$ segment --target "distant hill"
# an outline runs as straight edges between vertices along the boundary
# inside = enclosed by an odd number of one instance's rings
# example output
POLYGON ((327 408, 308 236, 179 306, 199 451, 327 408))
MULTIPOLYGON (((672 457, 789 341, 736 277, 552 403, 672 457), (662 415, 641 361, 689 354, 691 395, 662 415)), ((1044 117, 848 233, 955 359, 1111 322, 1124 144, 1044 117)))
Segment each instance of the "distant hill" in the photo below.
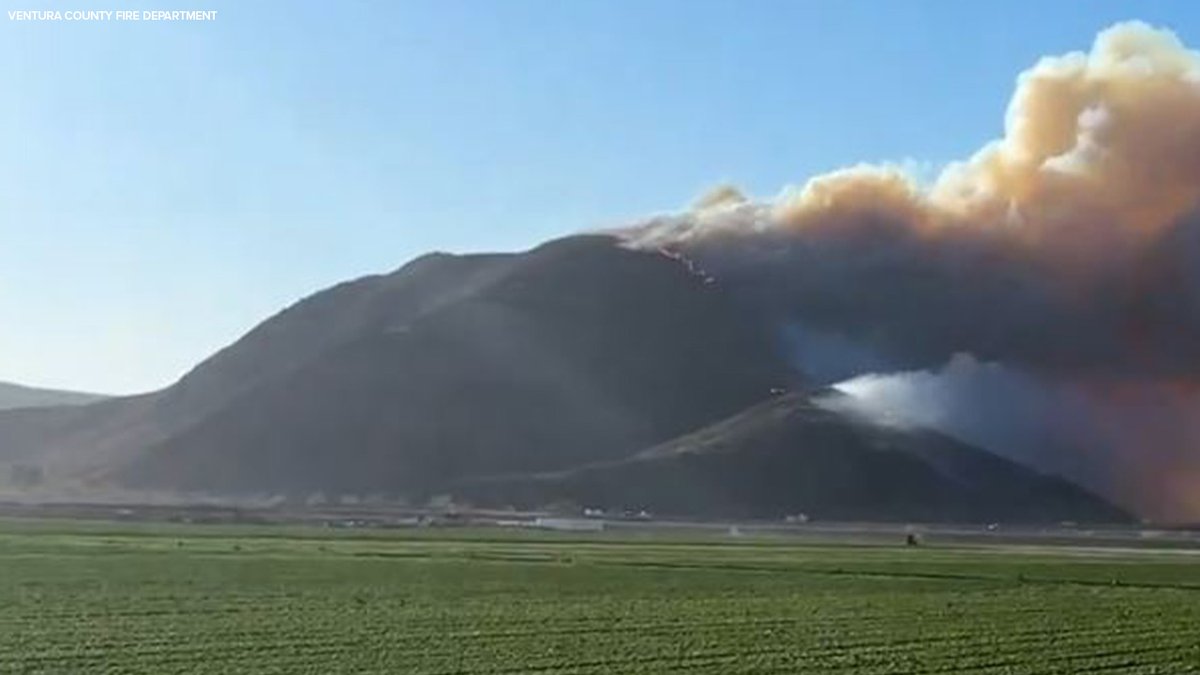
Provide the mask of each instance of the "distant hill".
POLYGON ((580 236, 557 240, 518 254, 424 255, 390 274, 365 277, 317 293, 273 316, 163 391, 81 407, 0 411, 0 460, 41 466, 49 479, 85 480, 95 486, 230 494, 382 494, 420 502, 445 493, 484 505, 540 505, 561 500, 608 506, 638 505, 680 515, 773 515, 801 511, 828 518, 955 520, 1124 520, 1127 516, 1090 495, 939 435, 878 428, 812 405, 772 326, 735 300, 718 282, 669 254, 625 248, 608 236, 580 236))
POLYGON ((58 406, 70 406, 83 405, 102 400, 107 396, 95 394, 48 389, 35 388, 9 383, 0 382, 0 410, 35 407, 58 406))
POLYGON ((1126 521, 1130 515, 1060 478, 1045 476, 987 452, 934 432, 902 429, 859 421, 823 408, 803 394, 791 393, 770 399, 729 418, 619 461, 597 463, 564 471, 468 479, 455 491, 469 499, 526 507, 563 502, 618 511, 649 511, 662 514, 775 518, 799 513, 825 520, 869 520, 989 522, 1126 521))

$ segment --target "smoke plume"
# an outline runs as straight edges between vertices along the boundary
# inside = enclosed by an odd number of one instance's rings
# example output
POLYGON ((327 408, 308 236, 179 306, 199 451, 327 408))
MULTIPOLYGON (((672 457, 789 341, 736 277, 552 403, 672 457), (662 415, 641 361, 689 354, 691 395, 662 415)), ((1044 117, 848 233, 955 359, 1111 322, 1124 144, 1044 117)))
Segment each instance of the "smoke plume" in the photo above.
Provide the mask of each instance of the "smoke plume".
MULTIPOLYGON (((817 177, 765 201, 752 200, 733 186, 719 186, 684 213, 654 218, 624 233, 632 244, 684 257, 778 322, 783 345, 837 347, 836 365, 814 353, 797 355, 798 367, 811 374, 848 377, 891 371, 902 374, 876 379, 909 420, 943 428, 1047 470, 1060 471, 1158 519, 1200 518, 1200 426, 1192 421, 1200 411, 1200 58, 1168 31, 1128 22, 1099 33, 1090 52, 1045 58, 1020 75, 1005 117, 1005 134, 965 161, 949 164, 929 186, 921 186, 898 167, 864 165, 817 177)), ((843 386, 852 393, 868 379, 843 386)))
POLYGON ((931 427, 1020 462, 1070 478, 1120 503, 1136 508, 1147 519, 1165 521, 1193 518, 1200 508, 1200 460, 1192 441, 1200 436, 1200 392, 1184 383, 1157 380, 1047 379, 1019 369, 978 362, 968 355, 957 355, 937 370, 860 375, 835 385, 844 396, 825 396, 818 400, 824 406, 891 425, 931 427))

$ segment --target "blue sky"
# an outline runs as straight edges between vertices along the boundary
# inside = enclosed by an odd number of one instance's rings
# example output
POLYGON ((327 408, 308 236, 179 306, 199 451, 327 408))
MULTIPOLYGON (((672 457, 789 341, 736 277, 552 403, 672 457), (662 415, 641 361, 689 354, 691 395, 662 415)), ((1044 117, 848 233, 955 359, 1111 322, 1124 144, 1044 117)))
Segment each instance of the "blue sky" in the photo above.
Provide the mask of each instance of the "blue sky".
POLYGON ((1200 6, 1194 3, 1022 2, 503 0, 392 2, 158 1, 147 3, 0 0, 0 322, 0 380, 123 393, 159 388, 291 301, 342 279, 386 271, 427 250, 514 250, 551 237, 681 207, 713 183, 729 180, 762 197, 820 172, 863 161, 943 162, 965 156, 1002 131, 1003 113, 1016 75, 1042 55, 1087 48, 1098 29, 1134 17, 1175 30, 1190 46, 1200 44, 1200 6), (192 24, 34 23, 9 21, 8 9, 118 9, 217 9, 216 22, 192 24))

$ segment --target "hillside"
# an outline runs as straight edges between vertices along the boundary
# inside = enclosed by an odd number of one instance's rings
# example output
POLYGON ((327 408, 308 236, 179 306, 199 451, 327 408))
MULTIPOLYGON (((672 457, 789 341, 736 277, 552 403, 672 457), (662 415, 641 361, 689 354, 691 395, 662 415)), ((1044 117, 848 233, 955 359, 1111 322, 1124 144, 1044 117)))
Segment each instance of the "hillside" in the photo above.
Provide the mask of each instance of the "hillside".
POLYGON ((790 393, 772 398, 736 415, 620 461, 598 463, 565 471, 467 480, 457 488, 464 498, 521 507, 566 502, 618 512, 646 510, 662 514, 758 517, 774 518, 801 513, 824 520, 865 520, 1001 522, 1120 522, 1130 517, 1102 500, 1060 479, 1049 477, 938 433, 875 425, 821 407, 804 394, 790 393))
POLYGON ((137 487, 237 492, 377 491, 421 498, 462 477, 475 474, 564 468, 583 462, 623 457, 750 405, 792 377, 767 336, 716 288, 670 257, 624 249, 606 237, 573 237, 518 254, 421 257, 392 274, 361 279, 314 295, 269 320, 162 392, 80 411, 0 415, 0 453, 28 461, 34 457, 66 474, 137 487))
POLYGON ((0 382, 0 410, 37 407, 84 405, 102 400, 107 397, 102 395, 69 391, 35 388, 10 383, 0 382))
POLYGON ((760 400, 789 376, 769 345, 716 289, 670 259, 615 247, 606 239, 583 238, 556 242, 514 259, 487 258, 464 270, 473 280, 465 284, 456 275, 452 291, 440 285, 421 307, 373 324, 285 376, 266 381, 199 424, 157 445, 113 476, 134 486, 218 490, 385 492, 423 499, 463 476, 498 472, 563 468, 590 461, 623 457, 760 400))
POLYGON ((676 514, 773 516, 801 511, 828 518, 1111 520, 1126 517, 1090 495, 939 435, 880 428, 816 407, 803 394, 777 395, 804 389, 770 325, 731 298, 723 285, 670 255, 624 248, 608 237, 580 235, 512 254, 422 256, 390 274, 365 277, 314 294, 272 317, 163 391, 81 407, 0 411, 0 460, 40 465, 51 481, 84 481, 94 486, 219 494, 381 494, 418 503, 446 492, 487 505, 539 506, 556 501, 639 507, 676 514))

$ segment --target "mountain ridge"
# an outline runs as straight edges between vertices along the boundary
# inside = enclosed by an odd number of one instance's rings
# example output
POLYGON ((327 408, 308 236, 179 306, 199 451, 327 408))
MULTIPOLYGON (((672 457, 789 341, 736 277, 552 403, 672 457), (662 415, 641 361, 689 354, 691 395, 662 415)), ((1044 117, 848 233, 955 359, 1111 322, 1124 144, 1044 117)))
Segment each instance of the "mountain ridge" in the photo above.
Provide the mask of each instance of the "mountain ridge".
POLYGON ((110 398, 106 395, 93 393, 34 387, 8 382, 0 382, 0 410, 24 408, 62 406, 72 406, 85 405, 110 398))
POLYGON ((779 393, 732 416, 621 460, 595 463, 562 471, 468 479, 459 486, 464 497, 522 507, 565 502, 612 511, 647 511, 672 515, 728 516, 775 519, 799 513, 824 520, 844 520, 1009 522, 1123 522, 1130 515, 1100 498, 1057 477, 1041 475, 1015 463, 933 431, 905 429, 852 419, 826 408, 806 392, 779 393))
POLYGON ((1067 484, 1054 484, 1024 509, 985 508, 997 499, 1024 500, 1038 480, 1033 472, 942 436, 865 430, 859 421, 816 406, 772 326, 729 294, 718 280, 667 253, 626 248, 614 236, 586 235, 555 240, 518 254, 424 255, 388 274, 365 276, 312 294, 264 321, 162 391, 77 408, 0 411, 0 461, 39 464, 50 477, 124 489, 236 495, 384 494, 418 503, 446 493, 497 506, 540 499, 585 501, 611 494, 615 507, 643 502, 665 512, 769 516, 801 509, 826 517, 954 519, 1001 515, 1024 520, 1126 520, 1128 515, 1067 484), (965 489, 937 465, 949 462, 971 475, 997 470, 1015 487, 1006 491, 985 480, 965 489), (904 445, 906 452, 880 453, 871 448, 881 440, 904 445), (705 435, 729 444, 734 452, 714 453, 705 435), (820 484, 842 487, 808 503, 820 484))

